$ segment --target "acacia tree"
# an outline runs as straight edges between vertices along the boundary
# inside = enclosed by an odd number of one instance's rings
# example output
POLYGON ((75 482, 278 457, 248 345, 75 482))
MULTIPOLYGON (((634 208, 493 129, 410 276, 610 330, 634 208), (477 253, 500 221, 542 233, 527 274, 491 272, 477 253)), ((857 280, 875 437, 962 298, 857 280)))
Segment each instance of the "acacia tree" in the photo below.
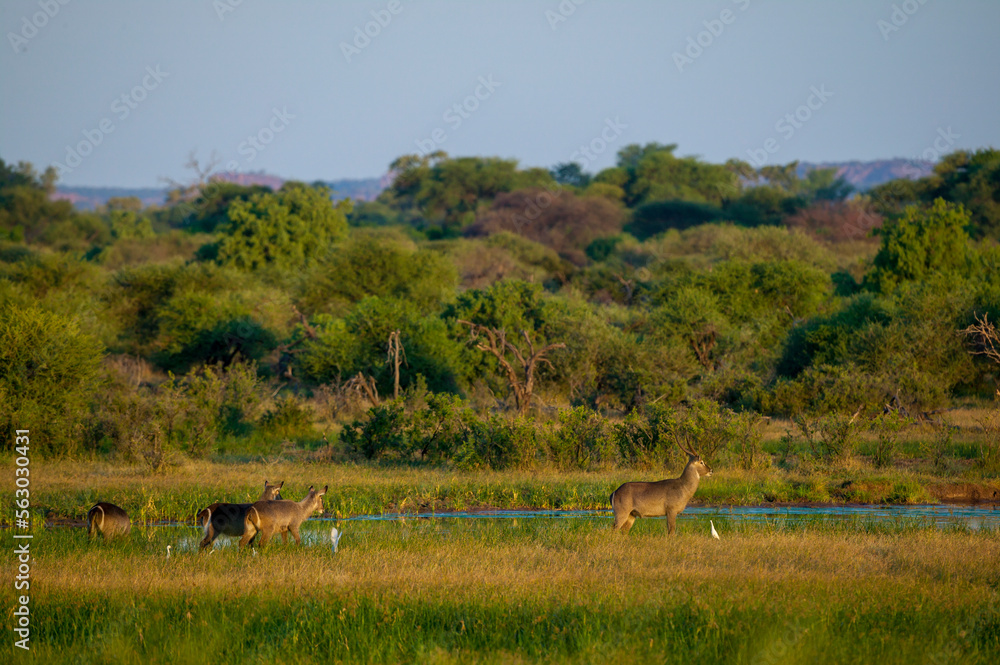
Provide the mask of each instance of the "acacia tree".
POLYGON ((584 251, 596 238, 613 236, 622 230, 623 212, 619 206, 601 197, 577 196, 570 192, 552 189, 526 188, 512 192, 498 194, 490 209, 479 216, 476 222, 464 231, 467 236, 484 236, 506 231, 517 234, 550 247, 566 259, 582 266, 588 261, 584 251))
POLYGON ((492 354, 506 373, 508 382, 514 394, 518 415, 526 415, 531 403, 534 389, 536 369, 541 362, 553 366, 544 355, 555 349, 565 348, 565 343, 554 343, 546 345, 536 350, 527 331, 520 331, 526 345, 526 350, 519 349, 507 338, 505 329, 499 328, 491 328, 460 319, 458 323, 469 326, 471 340, 479 340, 481 336, 485 340, 477 342, 476 348, 492 354), (506 357, 509 352, 513 357, 513 362, 506 357), (522 372, 519 376, 517 368, 522 372))

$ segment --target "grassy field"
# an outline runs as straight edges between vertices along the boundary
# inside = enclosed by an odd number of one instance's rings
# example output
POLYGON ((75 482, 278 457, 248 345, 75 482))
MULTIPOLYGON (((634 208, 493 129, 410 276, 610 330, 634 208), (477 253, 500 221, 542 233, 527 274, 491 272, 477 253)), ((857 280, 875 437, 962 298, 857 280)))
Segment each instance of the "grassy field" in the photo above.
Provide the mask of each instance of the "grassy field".
MULTIPOLYGON (((745 663, 988 663, 1000 650, 1000 534, 859 521, 752 524, 715 520, 723 539, 713 541, 701 520, 683 522, 676 538, 666 538, 664 520, 640 520, 628 538, 610 532, 604 519, 463 520, 413 518, 380 522, 346 521, 338 555, 329 550, 328 522, 307 521, 302 546, 275 544, 255 555, 229 547, 202 556, 188 549, 198 534, 193 527, 138 528, 123 541, 88 543, 82 528, 52 528, 35 539, 32 590, 34 659, 46 663, 412 662, 745 663), (168 560, 164 554, 167 543, 180 550, 168 560)), ((14 575, 10 556, 1 565, 8 580, 14 575)))
MULTIPOLYGON (((49 520, 64 518, 80 520, 98 499, 119 504, 138 522, 169 520, 192 522, 197 511, 215 501, 249 501, 258 498, 265 478, 273 482, 285 481, 285 498, 300 499, 311 484, 331 486, 325 502, 329 515, 342 517, 390 512, 442 512, 486 507, 544 509, 607 509, 609 495, 621 482, 640 479, 653 480, 679 473, 680 469, 666 473, 620 470, 597 472, 570 472, 554 470, 465 472, 424 467, 391 467, 275 459, 242 463, 195 461, 172 466, 162 473, 152 474, 140 466, 126 466, 103 461, 38 461, 32 467, 31 506, 49 520)), ((832 468, 793 472, 776 467, 752 472, 722 467, 701 483, 694 502, 743 505, 767 503, 932 503, 954 494, 959 499, 976 493, 980 499, 993 500, 1000 496, 1000 480, 988 478, 943 476, 902 468, 875 470, 855 462, 832 468)), ((13 477, 12 467, 0 467, 0 472, 13 477)))

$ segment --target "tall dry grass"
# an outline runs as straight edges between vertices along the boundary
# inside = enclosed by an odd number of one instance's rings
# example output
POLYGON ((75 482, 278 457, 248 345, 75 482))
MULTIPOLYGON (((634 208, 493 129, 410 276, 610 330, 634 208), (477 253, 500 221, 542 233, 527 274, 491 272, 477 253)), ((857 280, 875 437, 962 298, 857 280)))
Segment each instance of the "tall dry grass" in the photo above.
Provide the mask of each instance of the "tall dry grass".
MULTIPOLYGON (((331 555, 323 528, 309 522, 305 546, 274 545, 256 555, 226 547, 211 556, 186 550, 184 538, 196 535, 191 527, 138 530, 126 541, 88 543, 81 529, 55 529, 36 541, 33 595, 38 654, 46 662, 255 662, 278 657, 284 662, 643 662, 756 663, 871 662, 989 663, 1000 647, 1000 539, 996 533, 863 524, 820 524, 780 530, 772 525, 719 524, 723 539, 712 540, 701 520, 682 523, 677 537, 666 538, 664 524, 649 520, 624 538, 597 520, 406 520, 344 523, 340 553, 331 555), (163 555, 168 542, 175 546, 174 557, 163 555)), ((12 564, 5 561, 0 571, 12 575, 12 564)))

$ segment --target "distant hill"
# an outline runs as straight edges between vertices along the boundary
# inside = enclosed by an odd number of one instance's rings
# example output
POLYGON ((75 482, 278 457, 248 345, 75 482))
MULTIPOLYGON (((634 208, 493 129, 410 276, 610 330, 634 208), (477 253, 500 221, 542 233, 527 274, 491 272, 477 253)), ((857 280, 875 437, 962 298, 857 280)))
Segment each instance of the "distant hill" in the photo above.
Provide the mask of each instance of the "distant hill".
POLYGON ((125 197, 138 197, 145 206, 162 204, 165 200, 167 190, 163 188, 130 188, 57 186, 56 192, 50 197, 55 200, 68 200, 77 208, 83 210, 93 210, 99 205, 105 205, 110 198, 125 197))
MULTIPOLYGON (((810 163, 800 163, 798 169, 800 177, 810 170, 821 168, 836 168, 840 176, 862 191, 891 180, 901 178, 915 179, 931 174, 934 162, 896 158, 888 160, 810 163)), ((109 198, 137 196, 145 205, 160 205, 165 201, 168 188, 134 188, 58 186, 52 198, 70 200, 77 208, 90 210, 107 203, 109 198)), ((374 200, 391 182, 391 176, 387 174, 377 178, 345 179, 323 182, 334 190, 334 200, 346 198, 369 201, 374 200)), ((284 178, 262 172, 247 173, 223 172, 215 174, 213 178, 245 185, 264 185, 276 190, 285 182, 284 178)))
POLYGON ((898 158, 887 160, 810 163, 799 163, 798 173, 801 178, 810 170, 836 168, 838 176, 842 177, 857 189, 863 191, 892 180, 901 178, 916 179, 932 174, 934 162, 922 160, 910 160, 898 158))
POLYGON ((269 187, 273 190, 278 190, 284 184, 285 179, 274 175, 268 174, 262 171, 245 173, 235 172, 220 172, 212 175, 210 179, 230 182, 245 186, 260 185, 269 187))
POLYGON ((334 198, 338 200, 344 198, 352 198, 356 200, 373 201, 385 189, 391 184, 391 176, 387 174, 379 178, 351 179, 345 179, 326 182, 334 191, 334 198))
MULTIPOLYGON (((130 188, 57 186, 56 192, 51 197, 57 200, 69 200, 77 209, 92 210, 98 206, 105 205, 110 198, 123 197, 138 197, 146 206, 164 204, 169 188, 130 188)), ((369 201, 374 200, 389 183, 389 175, 377 178, 347 179, 323 182, 334 190, 334 200, 346 198, 369 201)), ((262 172, 241 173, 233 172, 219 172, 211 178, 248 186, 253 185, 263 185, 275 190, 280 189, 286 180, 280 177, 262 172)))

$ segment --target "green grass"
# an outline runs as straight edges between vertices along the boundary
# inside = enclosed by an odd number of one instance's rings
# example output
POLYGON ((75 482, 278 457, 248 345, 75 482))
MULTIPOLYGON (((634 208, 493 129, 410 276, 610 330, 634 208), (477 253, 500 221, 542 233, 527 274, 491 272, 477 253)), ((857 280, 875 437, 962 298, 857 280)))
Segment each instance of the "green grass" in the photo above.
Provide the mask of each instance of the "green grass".
MULTIPOLYGON (((32 594, 34 659, 45 663, 474 662, 861 663, 989 663, 1000 648, 1000 532, 935 529, 908 521, 822 520, 757 523, 730 521, 721 515, 715 520, 724 540, 709 539, 706 519, 683 520, 677 537, 666 538, 664 520, 639 520, 628 538, 610 532, 606 519, 421 519, 342 522, 341 552, 332 556, 325 540, 330 523, 306 522, 304 546, 274 544, 255 556, 228 546, 209 556, 182 550, 167 560, 165 545, 182 545, 197 532, 188 526, 139 529, 120 542, 89 542, 80 528, 51 528, 35 539, 32 594)), ((7 558, 4 575, 14 568, 7 558)))
MULTIPOLYGON (((511 509, 607 509, 609 494, 627 480, 654 480, 677 475, 681 470, 573 472, 546 470, 472 472, 424 467, 397 467, 293 461, 277 458, 242 464, 186 462, 154 475, 143 469, 98 461, 45 461, 32 464, 32 507, 50 520, 60 518, 82 520, 91 506, 101 499, 123 506, 137 523, 166 520, 192 522, 197 511, 216 501, 246 502, 258 498, 265 478, 273 482, 285 480, 284 497, 299 500, 310 485, 331 486, 324 503, 328 514, 343 517, 391 512, 447 512, 488 507, 511 509)), ((752 472, 721 468, 701 482, 693 503, 747 505, 770 503, 934 503, 938 486, 961 483, 980 488, 983 498, 1000 491, 1000 482, 994 479, 942 477, 899 469, 875 470, 855 461, 845 466, 788 471, 777 467, 752 472)))

